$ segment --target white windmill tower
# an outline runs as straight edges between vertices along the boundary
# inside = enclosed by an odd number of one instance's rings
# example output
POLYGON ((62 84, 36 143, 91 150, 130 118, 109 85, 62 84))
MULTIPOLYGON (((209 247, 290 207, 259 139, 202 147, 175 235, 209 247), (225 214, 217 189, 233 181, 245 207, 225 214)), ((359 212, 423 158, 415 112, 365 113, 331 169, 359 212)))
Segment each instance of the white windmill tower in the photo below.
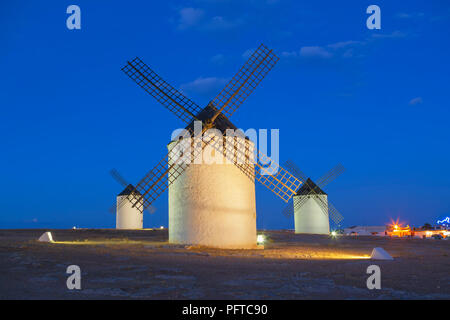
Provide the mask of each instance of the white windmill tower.
MULTIPOLYGON (((250 178, 231 162, 227 164, 227 157, 222 153, 217 152, 214 148, 207 146, 200 152, 196 161, 189 157, 188 164, 176 162, 169 172, 169 176, 180 170, 185 171, 169 187, 169 241, 175 243, 181 243, 200 244, 206 246, 226 248, 251 248, 256 246, 256 213, 254 167, 249 154, 254 152, 254 144, 244 136, 237 136, 233 139, 237 146, 246 146, 244 164, 252 174, 250 178)), ((224 139, 220 135, 225 135, 227 129, 238 130, 226 117, 220 115, 215 121, 214 129, 221 133, 213 139, 224 139)), ((177 160, 177 145, 184 153, 186 145, 183 145, 176 140, 169 143, 168 148, 170 156, 169 167, 177 160)), ((216 109, 209 105, 197 115, 198 120, 205 121, 215 115, 216 109)), ((193 130, 194 123, 187 127, 189 131, 193 130)), ((189 148, 192 141, 186 141, 189 148)))
POLYGON ((283 211, 286 216, 290 216, 294 215, 295 233, 318 234, 330 234, 330 222, 334 227, 338 227, 343 220, 342 216, 328 200, 328 195, 321 189, 338 176, 343 173, 345 169, 342 165, 338 165, 331 170, 318 180, 317 184, 313 182, 310 178, 306 178, 302 171, 291 161, 286 161, 285 166, 291 170, 304 183, 293 198, 293 204, 288 205, 283 211))
POLYGON ((253 248, 257 245, 255 194, 255 178, 286 202, 293 196, 300 185, 300 181, 259 151, 255 151, 256 158, 253 156, 254 146, 246 137, 236 137, 232 139, 235 144, 230 152, 225 152, 224 143, 229 139, 208 134, 212 128, 222 132, 236 128, 228 119, 234 112, 253 91, 278 60, 274 53, 262 44, 220 93, 203 109, 166 82, 138 58, 128 62, 122 69, 129 77, 164 106, 185 122, 188 137, 169 143, 168 154, 135 186, 141 197, 132 194, 128 197, 134 207, 145 208, 153 203, 165 190, 169 189, 169 242, 176 243, 202 245, 223 248, 253 248), (211 151, 228 160, 229 164, 210 164, 203 161, 196 165, 195 160, 211 151), (194 121, 200 121, 202 126, 200 135, 195 134, 194 121), (190 165, 184 162, 187 156, 191 160, 190 165), (260 164, 272 163, 269 168, 260 164), (198 136, 203 137, 200 142, 198 136))
POLYGON ((329 217, 323 213, 322 206, 318 204, 321 203, 328 208, 328 198, 326 193, 322 190, 309 178, 308 178, 305 184, 304 183, 293 198, 294 207, 294 211, 295 233, 326 234, 330 233, 329 217), (314 194, 310 194, 312 190, 315 190, 314 194), (303 203, 303 205, 299 204, 303 203))
POLYGON ((143 229, 143 211, 137 207, 133 206, 132 202, 128 200, 128 196, 141 196, 136 189, 130 183, 122 192, 118 194, 117 199, 116 227, 116 229, 143 229))

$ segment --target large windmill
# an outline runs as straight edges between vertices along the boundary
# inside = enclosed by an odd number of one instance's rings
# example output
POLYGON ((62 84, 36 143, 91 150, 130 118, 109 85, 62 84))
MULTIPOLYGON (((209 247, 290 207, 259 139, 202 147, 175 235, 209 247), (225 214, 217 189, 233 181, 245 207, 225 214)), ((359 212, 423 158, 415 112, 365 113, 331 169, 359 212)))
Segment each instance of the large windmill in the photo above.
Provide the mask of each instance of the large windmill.
POLYGON ((254 180, 257 180, 286 202, 295 194, 302 182, 258 150, 254 152, 253 143, 244 137, 233 137, 234 149, 230 152, 224 152, 224 139, 205 135, 209 129, 227 130, 236 128, 229 119, 278 61, 278 57, 264 45, 260 45, 243 66, 218 95, 203 109, 166 82, 138 58, 128 62, 122 69, 136 83, 184 122, 191 139, 179 139, 168 144, 169 153, 142 178, 128 198, 134 207, 148 207, 169 187, 169 242, 188 243, 220 247, 252 247, 256 245, 256 216, 254 180), (225 157, 232 165, 220 164, 186 164, 183 159, 187 154, 191 161, 203 156, 204 150, 214 150, 225 157), (194 133, 195 121, 202 123, 200 135, 194 133))
POLYGON ((295 174, 303 183, 293 198, 293 204, 288 204, 282 212, 288 217, 294 215, 295 229, 295 233, 330 234, 330 223, 333 229, 339 228, 343 220, 342 216, 333 205, 329 202, 327 194, 321 189, 335 179, 345 171, 345 168, 340 164, 336 166, 320 178, 315 183, 310 178, 306 178, 304 174, 293 161, 289 160, 285 162, 285 167, 295 174))

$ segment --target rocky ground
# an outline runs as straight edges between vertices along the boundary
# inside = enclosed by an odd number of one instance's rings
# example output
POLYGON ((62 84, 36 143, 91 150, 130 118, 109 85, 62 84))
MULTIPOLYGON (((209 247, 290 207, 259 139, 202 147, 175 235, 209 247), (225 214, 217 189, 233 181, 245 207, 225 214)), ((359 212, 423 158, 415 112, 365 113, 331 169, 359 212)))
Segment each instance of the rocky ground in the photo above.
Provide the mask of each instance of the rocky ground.
POLYGON ((0 299, 7 299, 450 299, 450 240, 396 239, 373 237, 345 237, 331 238, 326 236, 296 235, 289 231, 262 231, 268 238, 264 249, 252 250, 225 250, 173 245, 167 243, 167 230, 122 231, 112 230, 0 230, 0 299), (66 267, 76 264, 81 268, 82 290, 68 290, 66 286, 66 267), (381 290, 368 290, 366 284, 367 266, 375 264, 381 267, 381 290), (374 247, 382 247, 394 257, 394 261, 375 261, 367 259, 374 247), (36 241, 44 231, 52 231, 55 243, 41 243, 36 241))

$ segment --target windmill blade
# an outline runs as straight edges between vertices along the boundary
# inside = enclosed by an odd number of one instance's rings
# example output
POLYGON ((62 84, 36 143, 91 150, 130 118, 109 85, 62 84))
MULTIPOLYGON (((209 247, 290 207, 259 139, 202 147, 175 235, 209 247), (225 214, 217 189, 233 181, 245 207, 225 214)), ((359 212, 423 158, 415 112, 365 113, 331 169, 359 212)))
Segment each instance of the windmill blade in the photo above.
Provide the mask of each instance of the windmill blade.
POLYGON ((325 186, 335 179, 345 171, 345 167, 341 164, 338 164, 328 172, 319 179, 316 184, 321 188, 325 186))
POLYGON ((112 205, 109 209, 108 212, 112 214, 116 214, 116 208, 117 210, 116 205, 112 205))
POLYGON ((185 96, 165 81, 146 65, 143 61, 137 57, 131 61, 128 61, 126 65, 121 70, 130 77, 135 82, 148 93, 174 114, 187 124, 189 124, 201 110, 201 108, 191 100, 185 96))
POLYGON ((125 187, 127 187, 129 183, 125 180, 115 168, 114 168, 110 170, 110 175, 120 184, 125 187))
POLYGON ((289 169, 292 173, 304 183, 306 182, 307 178, 306 176, 298 166, 291 160, 287 160, 284 164, 285 167, 289 169))
POLYGON ((328 203, 329 213, 330 219, 334 224, 336 226, 340 226, 344 218, 336 208, 329 202, 328 203))
POLYGON ((294 213, 294 205, 290 203, 288 203, 282 211, 282 212, 287 218, 291 217, 294 213))
POLYGON ((227 117, 231 116, 249 96, 271 69, 272 69, 279 59, 273 52, 272 50, 261 44, 237 73, 222 90, 212 101, 215 107, 223 114, 227 117))
POLYGON ((282 199, 283 201, 288 202, 291 197, 295 195, 302 182, 289 172, 260 151, 258 149, 257 154, 257 160, 255 163, 255 176, 256 180, 257 180, 282 199), (264 164, 269 164, 270 162, 270 167, 261 165, 264 164))

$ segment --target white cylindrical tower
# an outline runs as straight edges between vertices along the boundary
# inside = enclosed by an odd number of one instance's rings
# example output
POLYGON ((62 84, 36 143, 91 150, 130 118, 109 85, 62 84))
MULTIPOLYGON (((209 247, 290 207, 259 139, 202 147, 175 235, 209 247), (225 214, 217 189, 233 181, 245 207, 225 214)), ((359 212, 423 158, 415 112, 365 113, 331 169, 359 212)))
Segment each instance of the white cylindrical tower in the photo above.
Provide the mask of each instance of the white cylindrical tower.
POLYGON ((308 179, 306 183, 301 187, 293 198, 294 207, 295 229, 295 233, 318 234, 329 234, 330 232, 328 210, 328 205, 327 194, 320 189, 311 179, 308 179), (313 187, 315 191, 315 194, 309 194, 313 187), (322 200, 323 206, 319 205, 319 198, 322 200))
POLYGON ((116 229, 143 229, 143 212, 137 208, 139 206, 133 207, 131 202, 128 200, 127 196, 132 194, 133 190, 136 196, 140 195, 134 188, 130 183, 117 197, 116 222, 116 229))
MULTIPOLYGON (((227 158, 208 145, 203 153, 203 161, 196 161, 192 164, 185 165, 185 170, 169 187, 169 243, 190 244, 221 248, 256 248, 256 222, 255 186, 254 177, 254 165, 251 161, 251 179, 232 163, 226 163, 227 158)), ((238 143, 245 143, 248 154, 253 153, 254 144, 248 139, 236 137, 238 143)), ((169 152, 171 152, 177 142, 171 142, 168 146, 169 152)), ((179 163, 171 169, 169 175, 179 168, 179 163)), ((170 165, 173 160, 171 156, 170 165)))

